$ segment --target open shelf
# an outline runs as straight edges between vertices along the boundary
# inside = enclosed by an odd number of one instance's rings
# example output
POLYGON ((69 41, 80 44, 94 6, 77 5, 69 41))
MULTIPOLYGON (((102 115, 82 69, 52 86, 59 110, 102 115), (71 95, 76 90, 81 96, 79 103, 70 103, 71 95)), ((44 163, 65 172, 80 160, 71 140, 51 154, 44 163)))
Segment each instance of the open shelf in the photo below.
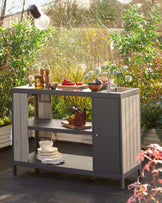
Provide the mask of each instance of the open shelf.
MULTIPOLYGON (((57 119, 30 119, 28 122, 28 129, 31 130, 46 131, 67 133, 76 134, 83 134, 92 135, 92 128, 88 129, 80 130, 76 129, 72 129, 65 127, 60 123, 65 120, 57 119)), ((89 125, 92 126, 92 123, 90 122, 85 123, 89 126, 89 125)))
POLYGON ((29 163, 35 164, 38 168, 44 168, 45 165, 46 169, 56 167, 54 168, 58 168, 57 171, 69 170, 69 173, 72 170, 83 170, 92 172, 93 171, 93 167, 92 156, 88 156, 72 154, 68 154, 62 153, 62 155, 64 162, 65 163, 57 165, 51 164, 44 164, 40 161, 36 159, 36 155, 35 152, 32 152, 29 156, 29 163))
MULTIPOLYGON (((69 142, 55 141, 54 144, 54 146, 58 148, 58 151, 62 154, 62 158, 64 161, 64 163, 62 164, 57 165, 51 164, 44 164, 36 158, 36 152, 33 152, 29 154, 29 162, 27 163, 23 163, 23 165, 27 166, 28 164, 32 166, 31 167, 35 168, 44 169, 52 169, 56 171, 70 172, 87 174, 88 175, 92 175, 93 171, 93 165, 92 146, 90 145, 78 143, 69 142)), ((17 163, 18 165, 21 163, 17 163)))

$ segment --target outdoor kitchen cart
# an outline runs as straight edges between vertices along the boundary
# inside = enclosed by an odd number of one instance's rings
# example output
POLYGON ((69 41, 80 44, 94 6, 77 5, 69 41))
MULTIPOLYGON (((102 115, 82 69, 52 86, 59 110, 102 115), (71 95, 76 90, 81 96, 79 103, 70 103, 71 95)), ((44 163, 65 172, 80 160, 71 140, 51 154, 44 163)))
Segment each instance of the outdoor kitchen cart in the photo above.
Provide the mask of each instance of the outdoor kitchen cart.
POLYGON ((104 90, 92 93, 90 89, 74 90, 68 90, 58 89, 54 90, 48 89, 35 89, 35 87, 21 86, 12 89, 13 107, 13 123, 12 127, 13 137, 13 173, 16 174, 16 166, 23 166, 38 169, 46 169, 63 172, 68 172, 78 174, 87 175, 106 178, 117 179, 121 180, 121 187, 125 188, 125 178, 133 172, 137 171, 139 172, 141 166, 140 161, 136 161, 136 157, 140 150, 141 145, 140 142, 140 94, 139 89, 133 88, 123 88, 121 87, 112 89, 110 93, 108 93, 104 90), (34 130, 37 142, 38 142, 39 133, 59 132, 64 133, 88 135, 92 135, 92 145, 87 146, 92 150, 91 155, 84 153, 84 155, 78 154, 76 149, 75 154, 62 153, 65 163, 58 165, 44 164, 40 161, 36 159, 36 151, 29 154, 29 145, 28 130, 34 130), (81 130, 71 129, 64 127, 59 119, 52 119, 51 95, 75 96, 84 97, 90 97, 92 102, 92 122, 88 123, 93 127, 91 129, 81 130), (28 120, 28 96, 34 96, 35 100, 35 118, 28 120))

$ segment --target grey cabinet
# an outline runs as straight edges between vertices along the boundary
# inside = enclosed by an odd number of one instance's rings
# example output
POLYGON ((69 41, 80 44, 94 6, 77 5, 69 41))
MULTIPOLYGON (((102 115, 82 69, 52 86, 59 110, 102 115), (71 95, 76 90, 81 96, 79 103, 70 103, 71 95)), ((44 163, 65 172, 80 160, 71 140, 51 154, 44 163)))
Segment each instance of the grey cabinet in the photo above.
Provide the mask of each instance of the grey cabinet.
MULTIPOLYGON (((53 90, 48 89, 37 90, 33 87, 25 86, 12 88, 13 106, 13 126, 12 124, 13 132, 13 156, 14 174, 16 174, 16 166, 18 165, 40 169, 46 169, 58 171, 109 178, 113 178, 121 180, 121 187, 125 188, 125 178, 133 172, 140 169, 141 165, 135 159, 140 150, 140 102, 139 89, 121 88, 109 93, 104 91, 96 92, 92 92, 88 89, 78 91, 68 90, 59 90, 61 89, 53 90), (39 134, 39 136, 50 135, 51 132, 57 132, 74 134, 82 134, 92 136, 92 146, 85 147, 78 145, 77 148, 72 150, 74 153, 61 152, 66 163, 59 165, 46 165, 37 160, 35 152, 29 154, 28 130, 34 130, 37 139, 39 134), (51 102, 51 95, 77 96, 82 97, 90 97, 92 100, 92 122, 87 125, 92 125, 92 129, 80 130, 69 129, 61 125, 61 120, 56 119, 52 119, 51 102), (27 109, 28 105, 27 99, 29 95, 33 95, 35 98, 36 107, 35 118, 28 121, 27 109)), ((36 146, 38 145, 38 141, 36 138, 36 146)))
POLYGON ((94 163, 93 167, 95 172, 113 173, 115 174, 120 173, 120 158, 119 156, 120 148, 119 141, 120 143, 119 130, 120 125, 119 118, 120 118, 119 111, 119 101, 116 99, 111 99, 95 98, 93 102, 93 124, 94 136, 93 140, 94 156, 94 163))

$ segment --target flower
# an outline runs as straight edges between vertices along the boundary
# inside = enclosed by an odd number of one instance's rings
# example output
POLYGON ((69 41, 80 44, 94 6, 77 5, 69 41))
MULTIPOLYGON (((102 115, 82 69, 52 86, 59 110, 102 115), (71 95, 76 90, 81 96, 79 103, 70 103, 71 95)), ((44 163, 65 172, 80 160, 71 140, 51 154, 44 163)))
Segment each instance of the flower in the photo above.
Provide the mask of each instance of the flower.
POLYGON ((150 68, 146 67, 145 69, 145 73, 149 73, 153 72, 152 68, 150 68))
POLYGON ((114 41, 111 41, 110 44, 110 49, 113 50, 114 50, 114 41))
POLYGON ((85 81, 88 81, 90 79, 90 75, 87 73, 84 77, 85 81))
POLYGON ((89 71, 84 77, 84 78, 87 82, 91 77, 92 75, 93 77, 94 72, 93 71, 89 71))
POLYGON ((28 78, 29 84, 33 84, 32 83, 34 80, 34 76, 33 75, 29 75, 28 78))
POLYGON ((126 75, 125 78, 125 82, 131 82, 132 80, 132 76, 128 75, 126 75))
POLYGON ((94 70, 96 76, 100 74, 101 72, 101 67, 96 67, 94 70))
POLYGON ((121 67, 121 72, 123 73, 127 71, 128 70, 128 66, 124 65, 121 67))

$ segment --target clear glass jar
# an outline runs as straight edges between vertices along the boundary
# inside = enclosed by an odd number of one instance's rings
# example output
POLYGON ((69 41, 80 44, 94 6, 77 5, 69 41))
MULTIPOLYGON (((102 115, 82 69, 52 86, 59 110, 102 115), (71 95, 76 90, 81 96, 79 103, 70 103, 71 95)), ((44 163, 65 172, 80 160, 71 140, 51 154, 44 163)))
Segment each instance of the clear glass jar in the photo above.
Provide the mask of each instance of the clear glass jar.
POLYGON ((35 88, 38 89, 43 89, 44 84, 42 82, 42 76, 40 75, 36 75, 35 78, 35 88))

